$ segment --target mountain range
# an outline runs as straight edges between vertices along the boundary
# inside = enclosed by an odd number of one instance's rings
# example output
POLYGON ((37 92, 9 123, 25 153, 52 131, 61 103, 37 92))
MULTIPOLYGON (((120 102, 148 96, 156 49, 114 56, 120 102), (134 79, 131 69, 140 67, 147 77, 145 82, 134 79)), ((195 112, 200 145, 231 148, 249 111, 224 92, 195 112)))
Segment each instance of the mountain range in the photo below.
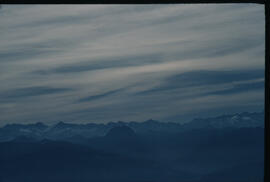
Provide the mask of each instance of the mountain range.
POLYGON ((0 129, 1 140, 0 145, 0 182, 19 182, 23 181, 32 182, 76 182, 154 182, 213 182, 217 181, 226 182, 249 182, 262 181, 264 173, 264 142, 263 113, 239 113, 241 114, 219 116, 215 118, 207 118, 197 119, 185 124, 167 123, 151 120, 143 122, 120 122, 104 124, 73 124, 61 122, 51 126, 39 123, 25 125, 15 124, 7 125, 0 129))
POLYGON ((175 122, 162 122, 151 119, 143 122, 134 122, 136 121, 128 122, 119 121, 117 122, 110 122, 106 124, 98 124, 94 123, 82 124, 66 123, 61 121, 53 125, 47 125, 39 122, 32 124, 8 124, 1 128, 0 129, 0 141, 9 141, 21 136, 25 136, 39 140, 45 139, 60 140, 66 140, 74 138, 91 138, 100 136, 104 136, 109 130, 117 126, 127 126, 133 129, 137 133, 145 134, 154 133, 176 133, 191 130, 198 129, 231 128, 259 127, 264 127, 264 112, 256 112, 252 113, 244 112, 230 115, 224 115, 216 117, 208 118, 198 118, 184 124, 182 124, 175 122))

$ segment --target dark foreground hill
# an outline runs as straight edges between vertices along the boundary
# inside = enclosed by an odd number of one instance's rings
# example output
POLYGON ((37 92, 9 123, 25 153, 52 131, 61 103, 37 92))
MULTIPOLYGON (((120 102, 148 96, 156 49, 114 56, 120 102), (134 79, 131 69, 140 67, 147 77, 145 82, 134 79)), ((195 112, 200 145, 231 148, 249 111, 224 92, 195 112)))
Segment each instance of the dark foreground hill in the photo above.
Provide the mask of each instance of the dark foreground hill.
POLYGON ((23 181, 32 182, 77 182, 75 181, 84 182, 90 181, 97 182, 118 182, 161 181, 177 181, 177 179, 181 179, 189 181, 192 177, 191 174, 178 170, 171 169, 164 166, 155 161, 143 159, 133 158, 126 154, 118 154, 96 150, 89 147, 63 142, 56 142, 47 140, 36 143, 37 142, 6 142, 0 144, 1 151, 0 154, 0 175, 3 182, 19 182, 23 181))

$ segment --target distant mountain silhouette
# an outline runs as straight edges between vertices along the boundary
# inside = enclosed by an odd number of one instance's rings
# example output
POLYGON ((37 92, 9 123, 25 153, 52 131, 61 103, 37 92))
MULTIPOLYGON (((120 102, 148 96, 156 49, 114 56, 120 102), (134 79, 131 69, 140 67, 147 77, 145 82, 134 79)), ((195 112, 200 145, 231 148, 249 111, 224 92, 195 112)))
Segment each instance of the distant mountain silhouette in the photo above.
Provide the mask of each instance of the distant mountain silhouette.
POLYGON ((239 113, 231 115, 224 115, 216 117, 208 118, 199 118, 195 119, 190 122, 183 125, 184 128, 186 129, 190 128, 194 129, 201 128, 235 128, 254 127, 264 127, 264 113, 254 113, 242 112, 244 113, 239 113))
POLYGON ((42 123, 28 124, 9 124, 1 128, 0 129, 0 141, 9 141, 19 136, 26 136, 38 139, 39 140, 46 138, 54 140, 65 140, 67 141, 78 140, 81 136, 82 140, 89 138, 104 136, 113 128, 126 126, 130 128, 137 134, 148 134, 175 133, 196 129, 227 128, 264 127, 264 112, 256 113, 251 113, 246 112, 230 115, 224 115, 216 117, 208 118, 198 118, 184 124, 169 122, 167 123, 154 120, 151 119, 143 122, 134 122, 136 121, 128 122, 119 121, 117 122, 111 122, 107 124, 97 124, 93 123, 83 124, 79 124, 60 122, 52 126, 48 126, 42 123))
POLYGON ((260 181, 264 178, 262 172, 264 156, 264 113, 251 113, 246 112, 209 118, 197 118, 185 124, 160 122, 152 119, 142 122, 125 122, 121 121, 104 124, 89 123, 85 124, 78 124, 59 122, 54 125, 48 126, 42 123, 28 124, 10 124, 0 128, 0 177, 3 182, 19 182, 23 181, 32 182, 72 182, 76 181, 85 182, 93 181, 98 182, 175 182, 183 181, 188 182, 247 182, 260 181))
MULTIPOLYGON (((188 130, 184 130, 180 132, 161 132, 137 133, 131 127, 121 124, 109 129, 104 136, 93 137, 88 139, 81 135, 73 135, 66 141, 46 139, 33 140, 27 136, 19 136, 14 139, 7 142, 0 142, 0 175, 3 181, 21 182, 22 181, 32 182, 36 181, 43 182, 72 182, 77 181, 84 182, 88 181, 107 182, 143 182, 147 181, 164 182, 164 181, 173 182, 183 181, 190 182, 212 182, 217 181, 222 176, 225 181, 233 182, 248 181, 246 176, 249 176, 252 181, 259 181, 264 177, 262 172, 264 153, 264 128, 258 127, 232 128, 200 128, 188 130), (255 165, 256 170, 251 166, 247 165, 255 165), (245 175, 246 170, 249 174, 245 175)), ((76 127, 83 129, 85 125, 76 125, 76 127)), ((151 124, 156 123, 151 121, 151 124)))
POLYGON ((145 143, 143 142, 143 138, 135 133, 134 130, 127 126, 121 125, 123 126, 116 126, 108 131, 106 135, 104 137, 100 137, 89 139, 87 144, 86 145, 97 148, 100 150, 110 151, 114 153, 128 154, 129 155, 133 157, 137 157, 143 153, 147 152, 147 147, 145 143))
POLYGON ((119 140, 128 139, 132 139, 136 137, 136 135, 134 131, 134 130, 127 126, 119 126, 115 127, 109 130, 109 131, 106 135, 106 137, 110 138, 114 138, 119 140))

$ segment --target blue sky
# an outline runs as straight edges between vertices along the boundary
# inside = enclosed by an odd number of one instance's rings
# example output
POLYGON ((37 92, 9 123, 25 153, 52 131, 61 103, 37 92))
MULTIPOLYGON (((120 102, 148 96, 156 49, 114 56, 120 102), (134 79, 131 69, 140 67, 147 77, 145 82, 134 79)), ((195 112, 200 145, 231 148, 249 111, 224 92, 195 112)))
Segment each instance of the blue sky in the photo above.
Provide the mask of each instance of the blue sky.
POLYGON ((255 4, 228 4, 220 5, 210 4, 192 5, 177 5, 3 5, 0 10, 0 125, 10 123, 55 122, 60 120, 70 122, 105 122, 122 120, 127 121, 143 121, 151 118, 163 121, 185 122, 195 117, 204 117, 246 111, 262 111, 264 107, 264 42, 265 37, 264 6, 255 4))

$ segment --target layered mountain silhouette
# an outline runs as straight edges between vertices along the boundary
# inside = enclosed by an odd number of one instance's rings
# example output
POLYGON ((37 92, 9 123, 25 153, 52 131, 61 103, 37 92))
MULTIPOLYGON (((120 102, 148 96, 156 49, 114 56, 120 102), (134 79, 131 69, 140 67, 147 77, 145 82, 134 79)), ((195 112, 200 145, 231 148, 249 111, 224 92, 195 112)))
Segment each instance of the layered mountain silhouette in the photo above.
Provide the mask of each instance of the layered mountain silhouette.
POLYGON ((32 137, 40 140, 45 138, 55 140, 66 140, 74 138, 74 139, 80 136, 83 141, 83 138, 90 138, 102 136, 105 136, 108 131, 113 128, 117 126, 127 126, 134 130, 135 132, 140 134, 159 133, 177 133, 182 131, 198 129, 225 128, 234 128, 257 127, 264 127, 264 112, 256 113, 251 113, 246 112, 230 115, 224 115, 216 117, 208 118, 198 118, 184 124, 169 122, 166 123, 154 120, 151 119, 143 122, 120 122, 111 122, 107 124, 94 124, 96 123, 80 124, 66 123, 61 121, 54 125, 50 126, 44 124, 39 122, 34 124, 10 124, 6 125, 0 129, 0 141, 8 141, 22 135, 32 137))
POLYGON ((118 126, 116 127, 115 127, 109 130, 109 131, 106 135, 106 137, 118 140, 131 140, 135 138, 136 136, 135 132, 130 127, 126 126, 118 126))
POLYGON ((174 170, 160 164, 158 162, 141 158, 135 158, 128 155, 129 154, 117 153, 93 149, 91 147, 64 142, 57 141, 43 140, 39 142, 18 142, 16 140, 9 142, 5 142, 0 144, 1 149, 0 154, 0 175, 3 181, 39 181, 43 182, 48 181, 56 182, 67 181, 116 181, 148 181, 148 179, 155 181, 163 181, 167 179, 172 179, 168 181, 177 181, 174 179, 187 179, 192 178, 192 174, 179 170, 172 172, 174 170))
POLYGON ((181 181, 190 182, 212 182, 216 181, 241 182, 261 181, 263 177, 264 143, 263 113, 239 113, 241 114, 219 116, 215 118, 208 118, 196 119, 187 124, 167 123, 151 120, 143 122, 120 122, 104 124, 73 124, 61 122, 51 126, 40 123, 26 125, 14 124, 4 126, 0 130, 1 141, 0 146, 0 181, 5 182, 19 182, 23 181, 32 182, 72 182, 76 181, 83 182, 165 182, 177 182, 181 181))

